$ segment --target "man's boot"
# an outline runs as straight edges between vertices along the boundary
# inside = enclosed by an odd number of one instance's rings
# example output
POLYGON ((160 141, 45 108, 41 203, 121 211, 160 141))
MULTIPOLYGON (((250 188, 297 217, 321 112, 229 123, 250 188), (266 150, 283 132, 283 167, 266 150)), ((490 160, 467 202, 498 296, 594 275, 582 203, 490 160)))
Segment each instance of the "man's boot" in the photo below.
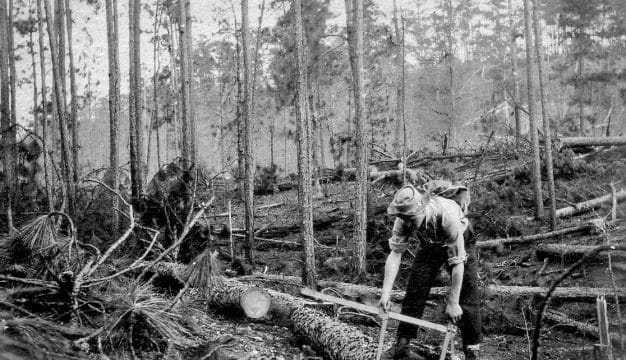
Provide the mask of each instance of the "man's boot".
POLYGON ((480 360, 479 353, 480 350, 478 345, 468 345, 464 350, 465 356, 465 360, 480 360))
POLYGON ((410 354, 409 347, 410 340, 407 338, 398 338, 397 342, 389 349, 384 353, 382 358, 387 360, 396 359, 405 359, 409 358, 410 354))

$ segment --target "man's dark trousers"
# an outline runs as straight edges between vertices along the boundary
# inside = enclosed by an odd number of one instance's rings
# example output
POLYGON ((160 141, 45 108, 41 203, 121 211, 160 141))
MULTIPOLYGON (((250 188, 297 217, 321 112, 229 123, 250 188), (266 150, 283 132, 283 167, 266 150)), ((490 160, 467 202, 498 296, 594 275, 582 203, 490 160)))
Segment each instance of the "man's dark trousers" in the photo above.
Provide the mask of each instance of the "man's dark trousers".
MULTIPOLYGON (((405 296, 403 301, 401 313, 412 317, 421 318, 433 283, 438 274, 442 264, 446 264, 449 273, 451 269, 447 262, 447 251, 441 244, 421 242, 415 258, 410 273, 405 296)), ((464 346, 478 344, 482 341, 480 307, 480 296, 478 288, 478 271, 475 242, 465 241, 467 257, 465 264, 462 285, 459 302, 463 312, 459 325, 464 346)), ((417 336, 418 326, 402 322, 398 328, 397 337, 411 339, 417 336)))

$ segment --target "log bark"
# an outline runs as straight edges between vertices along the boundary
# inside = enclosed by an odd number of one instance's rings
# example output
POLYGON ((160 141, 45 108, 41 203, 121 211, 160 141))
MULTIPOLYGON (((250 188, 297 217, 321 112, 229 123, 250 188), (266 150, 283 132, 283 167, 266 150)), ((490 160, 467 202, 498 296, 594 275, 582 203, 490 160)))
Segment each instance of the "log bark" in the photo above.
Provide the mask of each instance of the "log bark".
POLYGON ((558 139, 558 148, 560 149, 576 147, 601 146, 613 146, 626 145, 626 136, 616 136, 612 137, 567 137, 558 139))
MULTIPOLYGON (((600 206, 604 203, 609 202, 613 200, 613 194, 606 194, 606 195, 570 206, 565 207, 557 210, 556 215, 557 218, 565 217, 574 215, 589 211, 592 209, 600 206)), ((622 201, 626 200, 626 190, 622 190, 616 193, 616 201, 622 201)))
POLYGON ((375 359, 377 346, 375 342, 368 336, 362 333, 358 328, 346 324, 334 318, 329 317, 318 310, 307 308, 299 308, 294 311, 291 316, 292 325, 295 332, 306 339, 312 346, 315 350, 323 352, 325 358, 341 360, 358 359, 375 359))
MULTIPOLYGON (((546 259, 544 258, 561 260, 562 259, 566 262, 574 262, 579 260, 589 252, 593 250, 596 246, 582 245, 550 244, 540 244, 536 249, 536 254, 539 260, 546 259)), ((598 254, 589 260, 603 262, 607 260, 607 254, 598 254)), ((617 259, 622 261, 626 260, 625 254, 618 252, 612 254, 613 259, 617 259)))
POLYGON ((549 232, 531 235, 525 235, 516 237, 495 239, 480 241, 476 243, 477 248, 482 249, 491 249, 506 245, 530 243, 535 241, 553 238, 559 236, 581 232, 594 232, 602 228, 603 224, 596 221, 592 221, 581 225, 569 227, 549 232))

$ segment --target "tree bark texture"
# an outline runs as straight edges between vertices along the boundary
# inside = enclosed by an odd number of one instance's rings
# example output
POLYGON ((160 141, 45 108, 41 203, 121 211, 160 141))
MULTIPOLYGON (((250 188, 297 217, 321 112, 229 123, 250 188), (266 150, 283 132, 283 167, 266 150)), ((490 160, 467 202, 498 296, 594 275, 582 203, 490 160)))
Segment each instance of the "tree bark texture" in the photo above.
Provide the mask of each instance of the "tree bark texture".
MULTIPOLYGON (((600 206, 604 203, 611 202, 613 198, 613 194, 607 194, 603 196, 595 199, 593 199, 573 205, 558 209, 556 212, 556 218, 566 217, 578 214, 589 211, 592 209, 600 206)), ((615 194, 616 201, 621 201, 626 200, 626 190, 621 190, 615 194)))
POLYGON ((70 106, 70 121, 72 144, 73 183, 75 187, 79 179, 79 166, 78 151, 79 147, 78 140, 78 131, 77 114, 78 102, 76 84, 75 68, 74 63, 72 23, 72 14, 69 0, 65 0, 65 8, 66 24, 68 47, 69 64, 70 86, 70 95, 71 99, 70 106))
POLYGON ((49 167, 48 152, 49 147, 48 144, 49 131, 47 104, 47 93, 45 59, 45 51, 44 30, 42 0, 37 0, 38 32, 39 50, 41 81, 41 106, 43 118, 41 124, 41 130, 43 146, 44 174, 46 194, 46 197, 48 205, 48 211, 52 212, 54 209, 52 190, 49 167))
MULTIPOLYGON (((118 192, 119 186, 119 150, 118 145, 119 133, 120 91, 120 74, 118 29, 118 19, 117 0, 106 0, 107 40, 109 83, 108 95, 109 113, 109 163, 111 174, 111 188, 118 192)), ((119 215, 117 210, 119 207, 119 200, 117 196, 112 196, 112 203, 113 235, 117 236, 119 229, 119 215)))
POLYGON ((56 40, 57 40, 55 29, 52 22, 52 12, 50 0, 44 0, 49 37, 50 49, 52 63, 54 87, 54 103, 55 103, 61 138, 62 160, 63 177, 66 189, 66 198, 70 216, 74 215, 75 194, 73 190, 71 155, 69 140, 69 134, 67 124, 65 102, 63 96, 62 87, 63 89, 61 71, 59 58, 63 56, 59 52, 56 40))
POLYGON ((138 199, 143 193, 144 180, 143 177, 143 148, 142 103, 141 89, 140 42, 140 0, 129 0, 129 78, 130 82, 129 95, 129 117, 131 181, 132 199, 138 199))
POLYGON ((243 132, 244 158, 245 173, 244 188, 245 220, 246 236, 244 247, 245 254, 247 261, 252 261, 253 257, 252 250, 254 239, 254 170, 252 142, 251 97, 252 93, 251 88, 251 69, 249 35, 248 0, 242 0, 241 4, 242 10, 242 37, 243 87, 243 99, 242 110, 243 132))
POLYGON ((362 333, 359 329, 344 323, 337 319, 328 316, 318 310, 304 307, 295 310, 291 315, 292 326, 296 334, 302 335, 315 350, 320 351, 329 359, 344 360, 352 359, 356 360, 367 359, 375 359, 376 355, 377 345, 370 337, 362 333))
POLYGON ((367 216, 367 200, 368 178, 367 170, 368 164, 367 145, 366 140, 364 94, 363 75, 364 48, 363 39, 364 28, 363 25, 363 0, 354 0, 353 5, 353 13, 346 16, 352 16, 354 25, 353 47, 355 56, 352 71, 355 106, 356 138, 356 161, 357 165, 356 184, 355 228, 353 242, 354 269, 357 274, 361 274, 365 272, 366 268, 366 238, 367 216))
POLYGON ((533 163, 532 170, 535 208, 535 215, 537 219, 542 219, 544 215, 544 209, 542 195, 541 172, 541 168, 537 127, 537 118, 535 92, 536 90, 535 77, 536 67, 531 24, 532 16, 532 4, 530 0, 524 0, 524 14, 525 32, 526 50, 527 76, 529 119, 529 124, 533 158, 533 163))
POLYGON ((532 18, 534 37, 534 42, 536 55, 541 109, 541 116, 543 123, 544 141, 545 139, 544 157, 548 187, 549 207, 550 229, 554 231, 557 227, 556 206, 556 199, 552 153, 553 149, 550 119, 546 114, 546 96, 544 87, 543 64, 543 51, 542 38, 540 28, 539 18, 537 14, 538 8, 538 0, 532 0, 532 18))
POLYGON ((305 37, 302 19, 302 0, 294 0, 293 9, 295 22, 296 66, 296 108, 298 167, 298 190, 299 220, 301 228, 300 239, 303 246, 302 258, 303 262, 302 281, 305 285, 315 288, 317 281, 313 232, 313 219, 311 185, 312 178, 310 145, 309 119, 307 115, 307 88, 305 50, 305 37))
POLYGON ((448 137, 447 146, 444 146, 444 156, 448 147, 449 147, 457 141, 456 136, 456 113, 455 115, 456 107, 456 94, 454 84, 454 70, 453 66, 454 52, 454 40, 453 31, 454 25, 452 0, 447 0, 448 21, 447 34, 447 59, 449 74, 448 82, 449 94, 448 137))

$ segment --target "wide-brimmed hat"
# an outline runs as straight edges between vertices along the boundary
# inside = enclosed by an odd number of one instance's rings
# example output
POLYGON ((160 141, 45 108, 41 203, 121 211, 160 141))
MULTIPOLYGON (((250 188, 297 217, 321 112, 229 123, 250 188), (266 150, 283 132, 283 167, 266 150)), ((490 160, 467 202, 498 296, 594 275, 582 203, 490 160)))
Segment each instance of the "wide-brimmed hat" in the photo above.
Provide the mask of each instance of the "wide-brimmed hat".
POLYGON ((392 215, 396 215, 400 214, 405 215, 412 215, 417 214, 424 210, 428 202, 426 198, 421 194, 411 185, 406 185, 397 191, 392 202, 390 204, 387 209, 388 214, 392 215))

